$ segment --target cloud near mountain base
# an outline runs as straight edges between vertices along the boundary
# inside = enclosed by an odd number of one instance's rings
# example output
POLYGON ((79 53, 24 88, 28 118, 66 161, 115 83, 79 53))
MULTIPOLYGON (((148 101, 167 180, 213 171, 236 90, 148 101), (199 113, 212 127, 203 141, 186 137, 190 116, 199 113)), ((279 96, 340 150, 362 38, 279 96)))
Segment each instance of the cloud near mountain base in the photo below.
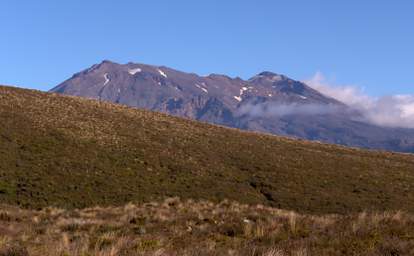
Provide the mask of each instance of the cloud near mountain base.
POLYGON ((299 114, 304 115, 308 115, 329 114, 338 111, 338 108, 334 106, 317 104, 299 104, 295 103, 287 104, 263 103, 254 105, 252 104, 246 104, 240 107, 238 113, 242 115, 247 114, 251 116, 258 117, 282 117, 288 115, 294 115, 299 114))
POLYGON ((305 81, 304 82, 311 87, 326 95, 336 99, 359 111, 365 120, 373 124, 382 126, 408 128, 414 128, 414 95, 393 95, 376 98, 366 95, 361 87, 353 86, 339 86, 331 83, 318 71, 313 77, 305 81))

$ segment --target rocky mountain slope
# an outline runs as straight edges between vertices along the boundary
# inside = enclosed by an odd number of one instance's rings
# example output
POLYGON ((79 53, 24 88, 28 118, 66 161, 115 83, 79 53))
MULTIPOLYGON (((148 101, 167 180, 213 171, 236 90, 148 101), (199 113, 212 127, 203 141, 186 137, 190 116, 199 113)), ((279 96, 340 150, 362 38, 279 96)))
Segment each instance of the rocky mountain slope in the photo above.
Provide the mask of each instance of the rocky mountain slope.
POLYGON ((145 202, 176 196, 183 198, 218 200, 228 199, 250 204, 263 204, 280 208, 313 213, 336 213, 359 212, 365 210, 402 210, 414 212, 414 155, 362 150, 231 129, 154 112, 136 109, 111 103, 8 87, 0 87, 0 202, 34 208, 49 206, 72 207, 85 207, 97 205, 120 205, 130 202, 145 202))
POLYGON ((376 126, 363 121, 359 113, 340 102, 322 94, 301 82, 293 80, 285 76, 269 72, 263 72, 246 81, 239 78, 231 78, 227 76, 214 74, 203 76, 178 71, 170 68, 131 63, 123 65, 108 61, 103 62, 76 74, 71 78, 51 90, 53 92, 114 102, 134 107, 158 111, 182 117, 243 129, 269 133, 344 145, 407 152, 414 152, 414 129, 390 128, 376 126))

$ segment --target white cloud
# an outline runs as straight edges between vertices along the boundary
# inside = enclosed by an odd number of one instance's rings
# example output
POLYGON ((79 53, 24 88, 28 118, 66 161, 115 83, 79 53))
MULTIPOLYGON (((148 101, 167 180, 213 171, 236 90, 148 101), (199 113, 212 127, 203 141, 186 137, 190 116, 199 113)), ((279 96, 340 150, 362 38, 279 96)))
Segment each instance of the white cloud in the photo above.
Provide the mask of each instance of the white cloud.
POLYGON ((395 127, 414 128, 414 95, 397 95, 385 96, 377 98, 366 95, 361 87, 347 85, 345 86, 338 86, 329 81, 318 71, 312 78, 305 81, 304 82, 313 88, 326 95, 336 99, 360 111, 364 117, 365 120, 377 125, 395 127))
POLYGON ((270 102, 272 103, 262 103, 254 105, 252 104, 246 104, 240 107, 239 114, 247 114, 253 116, 268 117, 272 117, 276 116, 279 117, 296 114, 310 115, 327 114, 337 112, 338 108, 334 106, 313 104, 298 104, 294 103, 290 104, 277 104, 270 102))

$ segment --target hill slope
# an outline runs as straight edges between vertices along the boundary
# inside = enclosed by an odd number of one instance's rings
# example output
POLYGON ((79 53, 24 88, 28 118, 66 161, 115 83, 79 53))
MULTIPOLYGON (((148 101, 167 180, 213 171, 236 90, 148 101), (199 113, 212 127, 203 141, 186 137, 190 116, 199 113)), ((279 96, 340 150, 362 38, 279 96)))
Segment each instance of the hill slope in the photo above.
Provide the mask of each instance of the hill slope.
POLYGON ((178 116, 248 130, 258 131, 281 135, 345 145, 405 152, 414 152, 414 129, 390 128, 377 126, 366 122, 362 114, 340 102, 324 95, 303 83, 272 72, 263 72, 247 80, 214 74, 204 76, 178 71, 167 67, 130 63, 124 65, 108 61, 104 61, 74 75, 50 91, 70 95, 98 99, 144 109, 153 110, 178 116))
POLYGON ((220 127, 152 112, 91 100, 0 86, 0 202, 28 207, 41 207, 51 205, 66 207, 81 207, 95 205, 119 205, 129 201, 141 202, 175 196, 186 198, 221 200, 226 198, 244 203, 260 203, 281 208, 313 213, 354 212, 366 209, 400 209, 414 212, 414 155, 409 155, 361 150, 296 140, 220 127))

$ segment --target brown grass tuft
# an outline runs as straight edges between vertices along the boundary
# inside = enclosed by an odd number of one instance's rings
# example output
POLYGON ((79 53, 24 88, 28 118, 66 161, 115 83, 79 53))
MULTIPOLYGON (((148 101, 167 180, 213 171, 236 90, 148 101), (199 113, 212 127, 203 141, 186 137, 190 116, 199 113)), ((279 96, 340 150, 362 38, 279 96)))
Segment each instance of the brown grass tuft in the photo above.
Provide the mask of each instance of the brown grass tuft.
POLYGON ((100 256, 131 255, 231 255, 272 256, 277 255, 292 256, 327 255, 414 255, 414 216, 401 211, 391 212, 363 212, 358 214, 340 215, 308 215, 262 206, 254 206, 226 201, 219 203, 171 198, 160 203, 130 204, 119 207, 99 207, 69 210, 54 208, 47 208, 40 210, 25 210, 4 205, 0 208, 0 212, 8 212, 0 222, 0 256, 27 255, 36 256, 40 255, 63 256, 93 255, 100 256))

